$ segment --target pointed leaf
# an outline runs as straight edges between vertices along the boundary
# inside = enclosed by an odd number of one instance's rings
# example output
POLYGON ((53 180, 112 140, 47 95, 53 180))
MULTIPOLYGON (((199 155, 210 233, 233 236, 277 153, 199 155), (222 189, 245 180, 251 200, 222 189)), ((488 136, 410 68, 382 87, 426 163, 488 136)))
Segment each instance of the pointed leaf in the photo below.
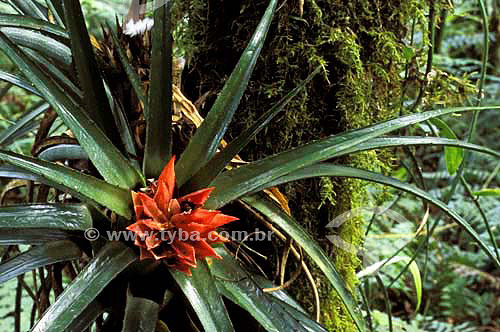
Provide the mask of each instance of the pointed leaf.
POLYGON ((85 149, 88 154, 90 159, 105 179, 112 184, 117 185, 123 188, 133 188, 139 183, 144 183, 144 181, 133 166, 130 163, 110 141, 89 117, 62 92, 42 70, 27 57, 25 53, 21 50, 0 32, 0 46, 6 54, 33 83, 38 89, 44 97, 54 108, 65 124, 71 129, 81 145, 85 149))
POLYGON ((242 201, 248 204, 265 216, 274 224, 278 226, 303 248, 304 250, 318 266, 325 275, 341 299, 356 325, 360 331, 364 331, 364 325, 362 317, 352 296, 345 284, 342 278, 331 261, 319 245, 317 241, 310 236, 292 217, 287 214, 280 208, 269 201, 263 198, 259 195, 243 196, 242 201))
POLYGON ((65 21, 70 36, 72 53, 80 87, 83 91, 85 104, 87 113, 99 126, 116 145, 118 140, 117 131, 109 103, 106 94, 98 65, 94 53, 83 15, 79 0, 64 0, 65 21))
POLYGON ((88 207, 82 204, 30 204, 28 205, 17 205, 0 207, 0 245, 21 244, 37 244, 60 239, 66 239, 71 236, 77 231, 83 231, 92 226, 92 217, 88 207))
POLYGON ((69 192, 82 200, 102 205, 127 218, 131 217, 131 196, 129 191, 120 188, 107 183, 103 181, 61 165, 25 156, 10 152, 0 150, 0 160, 21 168, 39 177, 41 182, 48 184, 69 192))
POLYGON ((247 164, 219 175, 210 185, 216 187, 206 204, 207 208, 216 209, 249 192, 253 192, 261 186, 279 177, 309 165, 335 157, 344 151, 369 140, 401 128, 439 116, 452 113, 476 110, 495 109, 500 109, 500 107, 493 107, 453 108, 429 111, 397 118, 363 128, 349 131, 341 134, 331 136, 261 160, 247 164))
POLYGON ((351 167, 337 165, 326 163, 318 163, 318 164, 306 167, 275 180, 268 183, 265 187, 272 187, 284 183, 312 177, 331 176, 356 178, 382 184, 396 188, 409 193, 425 200, 437 206, 469 234, 484 252, 493 260, 496 265, 500 267, 500 263, 497 259, 491 248, 484 243, 480 237, 467 221, 460 216, 457 212, 450 208, 443 202, 431 196, 431 195, 420 189, 391 177, 388 177, 377 173, 351 167))
POLYGON ((137 73, 130 63, 127 56, 125 51, 119 40, 115 30, 108 26, 108 29, 112 38, 115 48, 118 52, 119 59, 126 73, 130 83, 137 97, 143 104, 143 109, 148 111, 148 101, 144 93, 141 81, 137 73))
POLYGON ((47 18, 47 11, 43 10, 43 6, 42 6, 35 1, 33 0, 9 0, 14 3, 16 7, 20 9, 23 13, 23 14, 31 16, 39 19, 46 20, 47 18))
POLYGON ((248 45, 241 56, 239 61, 201 126, 197 130, 183 153, 176 167, 177 183, 180 188, 187 180, 209 161, 214 156, 244 93, 266 38, 277 4, 278 0, 271 0, 248 45))
POLYGON ((30 109, 20 118, 12 125, 6 129, 0 132, 0 147, 8 144, 13 141, 22 130, 31 122, 38 116, 44 112, 51 106, 45 102, 41 102, 30 109))
POLYGON ((28 29, 35 30, 51 34, 68 40, 68 35, 66 31, 60 27, 44 20, 39 19, 22 15, 8 14, 0 14, 0 26, 7 26, 28 29))
POLYGON ((339 153, 334 156, 337 157, 368 150, 403 146, 424 145, 447 146, 458 147, 462 149, 466 149, 483 153, 488 154, 495 157, 500 158, 500 152, 482 146, 461 141, 455 139, 439 138, 433 137, 405 136, 403 137, 382 137, 371 139, 339 153))
MULTIPOLYGON (((445 159, 448 172, 451 175, 455 174, 460 166, 463 160, 464 156, 464 150, 459 148, 453 147, 445 147, 445 159)), ((442 136, 451 139, 457 139, 456 135, 453 131, 443 120, 437 118, 435 119, 430 119, 431 123, 438 127, 440 131, 440 136, 442 136)))
POLYGON ((318 67, 303 81, 294 89, 291 91, 270 109, 255 121, 254 125, 245 130, 236 138, 225 147, 222 151, 218 153, 203 167, 185 184, 184 191, 189 192, 202 188, 207 187, 210 183, 243 148, 254 139, 257 134, 268 125, 270 121, 276 117, 285 107, 320 71, 321 67, 318 67))
POLYGON ((6 72, 0 71, 0 80, 7 82, 24 89, 36 95, 41 97, 42 96, 40 92, 30 83, 26 81, 22 78, 20 77, 6 72))
POLYGON ((206 332, 207 331, 221 332, 228 331, 235 331, 230 320, 224 304, 218 292, 212 275, 208 269, 207 265, 204 261, 200 261, 197 268, 192 269, 193 276, 189 277, 181 272, 171 269, 170 272, 191 304, 206 332))
POLYGON ((65 332, 72 323, 116 276, 137 259, 136 253, 121 242, 109 242, 99 252, 78 275, 43 315, 40 320, 36 323, 30 332, 65 332))
POLYGON ((137 152, 135 138, 126 115, 120 103, 116 102, 112 108, 113 114, 118 130, 119 135, 122 143, 129 158, 136 169, 141 169, 138 165, 137 158, 137 152))
POLYGON ((484 188, 479 191, 473 192, 474 195, 479 196, 500 196, 500 189, 496 188, 484 188))
POLYGON ((35 247, 12 258, 0 264, 0 284, 27 272, 35 269, 41 267, 59 262, 77 259, 81 256, 81 251, 77 245, 74 242, 67 240, 51 242, 35 247))
POLYGON ((172 148, 172 133, 171 129, 172 113, 172 52, 171 11, 172 1, 167 2, 154 10, 154 24, 152 32, 151 84, 148 104, 148 108, 145 112, 146 124, 146 139, 143 166, 143 171, 147 178, 152 177, 158 177, 164 167, 171 158, 172 148))

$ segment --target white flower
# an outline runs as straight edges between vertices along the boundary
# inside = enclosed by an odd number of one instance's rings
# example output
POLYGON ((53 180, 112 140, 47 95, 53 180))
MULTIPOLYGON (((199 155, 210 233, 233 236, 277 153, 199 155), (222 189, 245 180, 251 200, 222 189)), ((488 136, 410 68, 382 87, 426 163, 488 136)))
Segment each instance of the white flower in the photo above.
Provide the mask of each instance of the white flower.
POLYGON ((148 32, 153 27, 154 21, 154 20, 150 18, 144 18, 144 19, 137 21, 129 20, 125 26, 124 31, 123 29, 124 34, 134 37, 133 36, 144 34, 147 30, 148 32))

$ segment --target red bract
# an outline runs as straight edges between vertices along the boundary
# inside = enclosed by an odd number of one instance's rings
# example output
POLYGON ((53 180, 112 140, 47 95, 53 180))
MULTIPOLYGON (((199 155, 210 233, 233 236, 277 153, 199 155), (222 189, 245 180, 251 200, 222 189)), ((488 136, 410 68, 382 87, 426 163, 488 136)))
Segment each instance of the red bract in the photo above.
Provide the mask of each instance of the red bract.
POLYGON ((214 188, 208 188, 197 191, 179 198, 174 198, 175 180, 175 173, 174 169, 175 157, 173 157, 164 169, 158 180, 152 184, 146 194, 141 192, 132 192, 136 219, 135 223, 126 228, 136 234, 135 243, 140 249, 140 260, 150 258, 163 261, 169 266, 185 273, 191 275, 190 269, 197 266, 196 260, 210 257, 221 258, 209 244, 229 241, 216 232, 216 228, 239 219, 214 210, 208 210, 201 208, 214 188))

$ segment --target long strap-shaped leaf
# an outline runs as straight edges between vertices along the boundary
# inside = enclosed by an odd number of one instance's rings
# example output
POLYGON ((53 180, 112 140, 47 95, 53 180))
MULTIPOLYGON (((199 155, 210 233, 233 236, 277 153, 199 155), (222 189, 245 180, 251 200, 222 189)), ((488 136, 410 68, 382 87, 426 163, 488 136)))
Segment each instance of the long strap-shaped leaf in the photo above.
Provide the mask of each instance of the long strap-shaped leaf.
POLYGON ((104 312, 106 308, 96 299, 89 304, 73 321, 67 328, 66 332, 77 332, 86 331, 93 322, 104 312))
POLYGON ((445 146, 452 146, 488 154, 495 157, 500 158, 500 152, 478 145, 464 142, 459 140, 433 137, 419 137, 406 136, 402 137, 383 137, 371 139, 339 153, 334 156, 338 157, 354 153, 369 150, 386 148, 404 146, 422 145, 445 146))
POLYGON ((106 134, 108 138, 116 144, 120 141, 117 134, 117 130, 106 94, 101 76, 89 37, 79 0, 64 0, 65 21, 70 36, 72 53, 80 87, 83 91, 86 110, 89 115, 100 127, 106 134))
POLYGON ((122 332, 154 332, 156 327, 160 308, 159 304, 149 299, 131 296, 129 293, 127 300, 123 325, 122 332))
POLYGON ((21 244, 38 244, 55 240, 68 238, 72 232, 83 231, 92 227, 92 217, 88 207, 82 204, 30 204, 26 205, 20 205, 0 207, 0 245, 21 244))
POLYGON ((40 182, 44 179, 43 178, 33 173, 27 171, 19 167, 7 164, 5 165, 0 165, 0 178, 5 178, 20 179, 32 181, 36 181, 40 182))
POLYGON ((10 0, 13 4, 23 12, 23 14, 31 16, 35 18, 37 18, 45 20, 47 19, 47 12, 46 8, 45 11, 42 6, 35 1, 33 0, 10 0))
POLYGON ((31 332, 65 332, 70 325, 116 276, 128 266, 136 260, 137 256, 132 250, 122 243, 118 242, 109 242, 103 248, 90 262, 63 292, 49 309, 44 314, 32 329, 31 332))
POLYGON ((192 270, 192 277, 189 277, 182 273, 174 270, 169 270, 191 304, 206 332, 207 331, 219 332, 230 331, 234 331, 232 324, 221 297, 216 287, 214 278, 208 269, 206 262, 199 262, 198 267, 192 270))
POLYGON ((148 101, 144 93, 144 89, 141 82, 140 78, 135 70, 130 63, 126 53, 118 38, 116 31, 108 25, 108 29, 112 38, 114 46, 117 51, 120 61, 127 75, 127 77, 137 97, 143 104, 143 108, 147 110, 149 109, 147 105, 148 101))
POLYGON ((259 132, 267 126, 272 119, 276 117, 295 96, 314 78, 322 67, 318 67, 303 81, 294 89, 291 91, 270 109, 255 121, 254 125, 245 130, 236 138, 227 145, 222 151, 218 153, 203 167, 185 184, 184 191, 191 192, 206 187, 226 166, 259 132))
POLYGON ((15 277, 40 267, 59 262, 71 260, 79 258, 81 254, 81 250, 79 248, 74 242, 67 240, 51 242, 35 247, 12 258, 0 264, 0 283, 5 282, 15 277))
POLYGON ((5 145, 12 141, 15 136, 27 125, 31 122, 38 116, 42 113, 46 111, 50 106, 45 102, 41 102, 29 110, 20 118, 12 125, 6 129, 0 132, 0 147, 5 145))
POLYGON ((271 0, 255 32, 232 73, 202 124, 197 130, 185 150, 176 166, 177 185, 181 186, 207 162, 216 152, 242 97, 255 66, 257 60, 266 38, 274 13, 278 0, 271 0))
POLYGON ((21 168, 39 177, 40 181, 49 185, 52 185, 62 190, 68 191, 80 199, 89 202, 102 205, 110 209, 118 214, 128 218, 131 216, 131 200, 129 191, 123 189, 107 183, 94 177, 82 173, 61 165, 33 158, 10 152, 0 150, 0 160, 21 168))
POLYGON ((307 325, 310 329, 305 328, 299 320, 288 312, 282 305, 273 301, 273 295, 264 293, 248 272, 243 269, 233 257, 222 248, 218 248, 217 251, 223 258, 223 260, 213 261, 209 266, 215 278, 215 280, 220 292, 226 297, 250 313, 266 330, 271 332, 292 331, 314 331, 323 332, 327 331, 310 318, 307 325))
POLYGON ((277 178, 304 167, 335 157, 345 150, 352 148, 359 144, 401 128, 436 117, 450 113, 490 109, 500 109, 499 105, 494 107, 452 108, 425 112, 406 116, 387 121, 367 127, 328 137, 302 146, 237 168, 219 175, 210 185, 216 188, 205 205, 210 208, 218 208, 237 198, 242 196, 277 178))
POLYGON ((44 20, 38 19, 31 17, 21 15, 9 14, 0 14, 0 26, 7 26, 28 29, 36 30, 44 32, 67 39, 68 39, 68 35, 66 31, 60 27, 44 20))
POLYGON ((91 119, 85 113, 82 109, 73 103, 33 61, 21 50, 4 35, 0 31, 0 47, 19 68, 23 74, 31 80, 33 84, 43 96, 54 108, 66 125, 72 130, 79 142, 88 154, 90 159, 105 179, 112 184, 125 188, 133 188, 139 183, 144 182, 134 167, 130 163, 111 142, 91 119))
POLYGON ((172 1, 168 1, 154 10, 154 26, 152 32, 151 84, 148 104, 145 110, 146 126, 146 138, 143 165, 143 171, 147 178, 152 177, 158 177, 163 169, 170 159, 172 150, 172 132, 171 128, 172 114, 172 52, 171 11, 172 1))
POLYGON ((318 266, 328 279, 338 294, 352 318, 359 330, 364 332, 364 325, 362 317, 350 292, 348 291, 342 278, 328 257, 321 248, 316 240, 311 237, 293 218, 284 212, 277 206, 271 202, 258 195, 247 196, 243 197, 242 200, 270 219, 272 223, 278 226, 303 248, 304 250, 318 266))
POLYGON ((38 32, 20 28, 10 27, 1 27, 0 31, 8 37, 13 42, 20 46, 26 47, 36 51, 41 55, 53 60, 57 63, 61 65, 67 70, 70 66, 72 61, 70 48, 57 40, 48 36, 38 32))
POLYGON ((437 199, 420 189, 411 185, 381 174, 351 167, 337 165, 326 163, 320 163, 315 165, 309 166, 289 174, 269 183, 264 187, 273 186, 288 182, 312 177, 331 176, 357 178, 390 186, 414 195, 427 201, 435 205, 445 212, 449 216, 461 227, 469 234, 480 247, 494 262, 500 268, 500 263, 491 249, 484 243, 480 237, 467 221, 462 218, 458 213, 451 209, 443 202, 437 199))
POLYGON ((41 97, 42 96, 40 92, 29 83, 27 82, 22 78, 18 76, 6 72, 0 71, 0 80, 10 83, 34 94, 41 97))

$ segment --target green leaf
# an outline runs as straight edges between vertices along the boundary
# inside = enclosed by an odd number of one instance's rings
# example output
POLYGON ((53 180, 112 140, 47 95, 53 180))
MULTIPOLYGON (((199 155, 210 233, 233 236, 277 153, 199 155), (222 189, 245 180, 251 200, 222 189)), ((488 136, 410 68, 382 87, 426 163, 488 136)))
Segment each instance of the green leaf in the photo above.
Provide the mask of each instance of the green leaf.
POLYGON ((357 273, 357 278, 362 278, 376 273, 384 266, 397 263, 402 261, 407 263, 411 261, 409 269, 414 281, 417 298, 417 305, 415 311, 417 312, 420 308, 422 297, 422 282, 421 278, 420 271, 416 262, 411 260, 411 258, 406 256, 394 256, 394 257, 377 262, 365 268, 357 273))
POLYGON ((403 49, 403 54, 404 58, 408 61, 411 61, 415 53, 415 51, 412 47, 404 46, 403 49))
POLYGON ((64 0, 65 21, 70 36, 71 44, 71 49, 78 78, 79 84, 83 92, 86 109, 88 116, 95 121, 104 132, 110 140, 116 144, 118 141, 117 131, 110 106, 107 98, 99 68, 92 47, 80 4, 79 0, 64 0))
POLYGON ((196 131, 182 155, 176 166, 177 185, 180 187, 194 174, 210 160, 215 154, 244 93, 266 38, 274 13, 278 0, 271 0, 267 8, 248 45, 244 51, 232 73, 202 124, 196 131))
POLYGON ((172 275, 191 304, 199 319, 205 331, 221 332, 226 331, 234 331, 232 324, 224 304, 218 292, 212 275, 208 269, 206 262, 200 261, 197 268, 192 269, 193 276, 189 277, 181 272, 170 269, 172 275))
POLYGON ((130 63, 126 54, 126 52, 122 46, 119 40, 115 30, 108 25, 108 29, 112 38, 115 48, 118 52, 119 59, 126 73, 130 83, 138 99, 143 103, 143 107, 146 112, 150 108, 146 105, 148 105, 148 101, 144 93, 144 90, 140 79, 137 73, 130 63))
MULTIPOLYGON (((462 162, 464 157, 464 150, 460 148, 452 147, 445 147, 445 157, 447 169, 449 174, 452 175, 456 173, 462 162)), ((437 118, 435 119, 431 119, 430 122, 440 129, 440 135, 450 139, 457 139, 456 135, 453 131, 443 120, 437 118)))
POLYGON ((0 150, 0 160, 21 168, 39 177, 40 181, 44 183, 69 192, 78 198, 84 201, 105 206, 118 214, 127 218, 131 217, 131 197, 130 192, 90 176, 61 165, 10 152, 0 150))
POLYGON ((60 27, 56 25, 50 23, 44 20, 34 18, 22 15, 8 14, 0 14, 0 26, 6 26, 27 29, 35 30, 51 34, 55 36, 61 37, 68 40, 68 35, 66 31, 60 27))
POLYGON ((34 269, 59 262, 77 259, 81 256, 81 251, 77 245, 74 242, 67 240, 51 242, 35 247, 12 258, 0 264, 0 284, 34 269))
POLYGON ((19 167, 18 167, 11 165, 0 165, 0 178, 6 178, 21 179, 40 182, 43 178, 40 177, 33 173, 27 171, 19 167))
POLYGON ((110 141, 96 125, 79 106, 75 105, 53 82, 40 68, 29 59, 27 55, 0 32, 0 46, 6 54, 32 82, 44 97, 53 107, 65 124, 71 129, 78 140, 89 156, 90 159, 105 179, 112 184, 128 189, 133 188, 139 183, 144 184, 144 180, 130 163, 110 141))
POLYGON ((42 96, 40 92, 35 88, 34 88, 33 84, 27 82, 22 78, 20 77, 6 72, 0 71, 0 80, 10 83, 34 94, 41 97, 42 96))
POLYGON ((68 327, 66 331, 69 332, 77 332, 86 331, 93 322, 105 311, 105 307, 97 300, 94 300, 78 315, 68 327))
POLYGON ((8 37, 11 41, 19 46, 26 47, 36 51, 41 55, 53 60, 62 65, 65 69, 69 69, 72 62, 71 51, 69 47, 55 39, 37 32, 25 29, 9 27, 2 27, 0 31, 8 37))
POLYGON ((251 142, 258 133, 268 125, 270 121, 278 115, 285 107, 319 72, 322 67, 318 66, 304 81, 302 81, 297 87, 291 91, 270 109, 255 121, 254 125, 245 130, 222 150, 218 153, 203 167, 185 184, 184 191, 191 192, 209 185, 210 183, 225 167, 247 144, 251 142))
POLYGON ((45 72, 52 78, 55 83, 57 83, 61 90, 62 90, 78 104, 83 104, 83 94, 79 87, 78 87, 73 83, 73 79, 69 76, 72 72, 67 74, 62 71, 48 60, 45 58, 40 56, 37 52, 30 49, 25 48, 24 51, 29 57, 33 61, 45 72))
POLYGON ((140 169, 137 159, 137 152, 135 144, 135 139, 126 115, 121 104, 119 102, 115 102, 112 108, 113 113, 120 137, 124 146, 127 155, 136 169, 140 169))
POLYGON ((234 258, 222 248, 218 248, 217 251, 223 258, 223 260, 213 260, 209 267, 214 276, 215 280, 220 292, 226 297, 250 313, 263 327, 267 331, 275 332, 288 331, 327 331, 302 313, 306 317, 301 317, 304 321, 298 319, 295 311, 291 316, 288 307, 284 307, 281 303, 275 302, 273 295, 264 293, 261 288, 252 276, 240 266, 234 258), (306 329, 303 325, 309 326, 312 329, 306 329))
POLYGON ((500 196, 500 189, 498 188, 484 188, 479 191, 473 192, 474 195, 479 196, 500 196))
POLYGON ((12 125, 6 129, 0 132, 0 147, 4 146, 8 144, 13 141, 24 128, 38 116, 47 110, 50 106, 45 102, 41 102, 36 105, 30 109, 12 125))
POLYGON ((167 0, 166 4, 162 5, 154 11, 154 25, 152 31, 152 51, 151 68, 151 78, 148 107, 145 112, 146 124, 146 139, 143 164, 143 172, 147 178, 158 177, 170 159, 172 151, 172 132, 171 128, 172 114, 172 53, 171 10, 172 2, 167 0))
POLYGON ((469 143, 454 139, 430 137, 419 137, 405 136, 403 137, 382 137, 371 139, 339 153, 334 156, 337 157, 368 150, 402 146, 423 145, 447 146, 458 147, 462 149, 467 149, 491 155, 500 159, 500 152, 478 145, 469 143))
POLYGON ((341 134, 331 136, 261 160, 247 164, 219 175, 210 185, 216 188, 205 205, 209 208, 216 209, 245 194, 254 191, 263 185, 277 178, 309 165, 332 158, 349 149, 369 140, 407 126, 446 114, 476 110, 495 109, 500 109, 499 106, 493 107, 477 107, 469 108, 463 107, 429 111, 397 118, 363 128, 349 131, 341 134))
POLYGON ((117 275, 138 258, 132 250, 122 243, 118 242, 108 242, 78 275, 57 299, 48 309, 32 329, 31 332, 65 332, 70 325, 117 275))
POLYGON ((4 140, 2 144, 0 144, 0 147, 6 147, 14 143, 20 143, 23 139, 27 139, 29 140, 33 138, 37 128, 40 126, 41 120, 36 119, 34 120, 29 122, 24 126, 15 131, 15 132, 4 140), (32 134, 34 134, 30 137, 24 137, 31 133, 32 134))
POLYGON ((58 144, 60 145, 51 146, 42 151, 38 154, 38 158, 49 161, 70 160, 82 160, 88 159, 88 156, 81 146, 74 144, 58 144))
POLYGON ((44 11, 42 6, 35 1, 33 0, 9 0, 26 15, 45 20, 47 19, 47 12, 46 10, 44 11))
POLYGON ((151 300, 144 298, 136 297, 129 295, 128 293, 122 332, 154 332, 156 327, 160 308, 159 304, 151 300))
POLYGON ((309 255, 312 261, 314 261, 325 275, 341 299, 357 327, 360 331, 364 331, 364 325, 362 317, 352 296, 339 273, 337 271, 335 267, 319 245, 317 241, 310 236, 292 217, 288 215, 280 208, 269 201, 257 195, 244 196, 240 199, 268 218, 273 224, 278 226, 303 248, 305 252, 309 255))
POLYGON ((92 226, 92 218, 90 210, 84 204, 29 204, 27 205, 20 205, 0 207, 0 245, 21 244, 40 244, 46 242, 57 240, 66 239, 78 231, 84 231, 92 226))
POLYGON ((386 185, 407 192, 425 200, 437 206, 469 234, 484 252, 493 260, 496 265, 500 267, 500 263, 490 248, 482 240, 469 223, 465 220, 456 212, 441 201, 433 197, 424 191, 411 185, 402 182, 396 179, 372 172, 356 168, 325 163, 320 163, 315 165, 309 166, 270 182, 260 188, 270 187, 289 182, 312 177, 331 176, 356 178, 386 185))

